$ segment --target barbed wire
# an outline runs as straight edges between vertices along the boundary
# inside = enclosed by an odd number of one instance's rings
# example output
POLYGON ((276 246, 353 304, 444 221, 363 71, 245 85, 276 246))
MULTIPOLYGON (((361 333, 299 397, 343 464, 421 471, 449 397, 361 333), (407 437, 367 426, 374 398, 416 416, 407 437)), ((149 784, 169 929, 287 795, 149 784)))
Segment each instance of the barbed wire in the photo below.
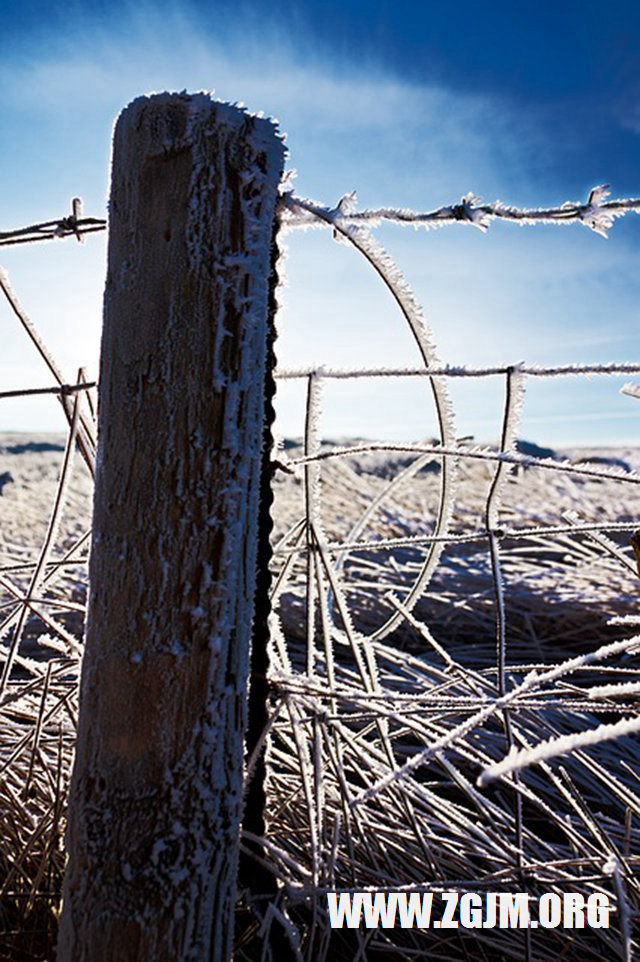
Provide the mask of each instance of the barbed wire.
MULTIPOLYGON (((529 210, 482 204, 474 197, 423 215, 389 209, 357 212, 351 195, 333 209, 284 193, 281 209, 285 228, 323 223, 358 249, 391 291, 416 343, 423 366, 345 369, 317 366, 275 370, 276 379, 306 379, 305 427, 300 456, 282 462, 289 468, 274 485, 274 519, 284 531, 274 548, 272 647, 272 716, 269 723, 270 801, 276 813, 264 843, 289 906, 303 893, 314 905, 307 960, 326 960, 328 943, 312 936, 324 913, 321 896, 330 891, 387 890, 390 880, 417 886, 455 889, 507 884, 577 891, 606 887, 612 847, 621 857, 616 884, 637 907, 640 895, 634 875, 640 834, 637 824, 589 811, 592 799, 612 813, 640 811, 632 750, 589 735, 597 750, 587 757, 573 736, 602 713, 637 718, 632 697, 638 674, 637 639, 611 640, 611 632, 637 626, 632 602, 638 578, 629 546, 612 542, 636 530, 638 469, 538 456, 516 450, 526 378, 640 375, 640 363, 468 366, 442 365, 415 297, 388 255, 371 239, 368 229, 383 221, 429 227, 465 222, 485 230, 495 218, 523 224, 581 222, 602 235, 617 216, 640 209, 640 200, 610 201, 598 187, 585 203, 529 210), (402 444, 379 442, 329 446, 322 436, 322 387, 330 379, 426 377, 439 418, 439 441, 402 444), (449 379, 492 377, 504 380, 505 406, 496 447, 473 447, 459 441, 447 389, 449 379), (536 633, 535 598, 555 606, 548 651, 536 633), (353 457, 387 457, 393 476, 387 477, 349 469, 353 457), (584 644, 596 650, 578 654, 571 647, 598 611, 604 616, 584 644), (447 639, 452 617, 469 619, 462 645, 447 639), (542 742, 545 751, 517 756, 518 771, 511 775, 502 760, 542 742), (300 494, 301 512, 292 521, 282 492, 300 494), (526 626, 525 652, 514 652, 516 617, 526 626), (599 675, 613 684, 589 686, 593 666, 607 660, 599 675), (491 777, 504 779, 499 795, 480 790, 491 777), (537 837, 536 820, 552 826, 553 840, 537 837), (412 500, 403 495, 418 476, 425 483, 412 500), (550 762, 570 745, 561 774, 550 762), (489 639, 487 665, 471 663, 489 639), (573 620, 565 612, 582 604, 586 614, 573 620), (599 580, 614 579, 603 602, 599 580), (538 491, 531 476, 556 482, 538 491), (567 485, 567 505, 544 501, 561 495, 567 485), (439 604, 446 613, 439 623, 433 612, 439 604), (521 798, 536 816, 523 816, 521 798), (581 672, 584 684, 569 684, 581 672)), ((71 456, 77 443, 91 472, 96 442, 92 394, 96 381, 65 379, 17 298, 0 272, 0 291, 58 384, 0 392, 0 399, 52 394, 61 401, 69 424, 65 457, 41 547, 12 544, 3 531, 0 571, 0 669, 3 663, 0 717, 11 741, 5 766, 30 780, 38 763, 43 768, 14 859, 39 880, 42 859, 29 857, 35 839, 64 792, 72 756, 77 707, 74 685, 79 673, 81 617, 86 595, 87 529, 56 541, 65 502, 70 496, 71 456), (64 729, 62 761, 54 763, 46 737, 24 735, 28 720, 50 740, 52 719, 64 729), (29 653, 30 625, 39 621, 49 662, 29 653), (52 793, 54 764, 64 771, 62 790, 52 793)), ((70 217, 0 234, 0 246, 102 231, 107 221, 84 217, 75 201, 70 217)), ((505 933, 483 933, 490 954, 501 953, 505 933)), ((635 722, 599 733, 606 738, 638 728, 635 722)), ((510 957, 531 958, 528 948, 516 945, 510 957)), ((637 398, 637 386, 626 384, 624 392, 637 398)))
POLYGON ((58 386, 42 388, 36 388, 18 389, 0 392, 0 399, 47 395, 51 394, 61 396, 68 396, 80 391, 87 391, 97 387, 97 381, 72 384, 62 384, 58 386))
MULTIPOLYGON (((322 220, 329 225, 337 223, 373 227, 385 221, 398 224, 429 228, 465 223, 486 231, 493 220, 512 221, 523 226, 546 223, 565 224, 580 222, 605 238, 614 221, 630 212, 640 212, 640 199, 634 198, 607 200, 610 194, 608 185, 593 187, 585 203, 568 201, 558 206, 545 208, 520 208, 497 201, 489 204, 471 192, 463 196, 459 203, 446 205, 429 212, 417 212, 404 208, 385 208, 357 211, 357 192, 345 195, 334 208, 297 196, 285 187, 289 183, 285 180, 280 200, 280 210, 285 227, 308 226, 322 220)), ((81 198, 73 198, 71 215, 8 231, 0 231, 0 247, 73 236, 81 241, 84 234, 104 231, 107 226, 106 218, 83 217, 81 198)))
POLYGON ((331 208, 312 200, 296 196, 292 190, 284 190, 281 203, 286 227, 312 226, 320 221, 330 225, 344 225, 374 227, 385 221, 427 229, 462 223, 474 226, 484 232, 495 219, 522 225, 582 223, 605 238, 615 220, 631 212, 640 213, 640 198, 607 200, 610 194, 609 185, 599 185, 590 191, 587 201, 583 203, 568 201, 558 206, 545 208, 519 208, 499 202, 483 203, 482 199, 471 192, 462 197, 458 204, 447 205, 428 212, 417 212, 402 208, 382 208, 357 211, 357 192, 344 195, 335 207, 331 208))
MULTIPOLYGON (((520 208, 497 201, 489 205, 472 193, 465 194, 458 204, 450 204, 422 213, 403 208, 382 208, 358 211, 356 191, 346 195, 332 208, 295 195, 292 191, 283 190, 280 200, 280 209, 285 227, 308 226, 319 221, 374 227, 384 221, 427 228, 466 223, 485 231, 493 220, 510 221, 521 225, 582 223, 605 238, 615 219, 631 212, 640 213, 640 198, 622 198, 615 200, 606 200, 611 195, 607 184, 592 188, 586 202, 567 201, 555 207, 520 208)), ((82 241, 82 235, 106 230, 107 218, 82 217, 82 199, 73 197, 71 215, 7 231, 0 231, 0 247, 73 236, 82 241)))
MULTIPOLYGON (((613 458, 552 457, 517 449, 527 378, 638 376, 640 362, 548 365, 451 366, 439 362, 419 305, 395 264, 371 237, 370 229, 383 221, 428 228, 466 222, 485 231, 495 219, 524 225, 582 223, 604 237, 616 218, 640 209, 640 200, 609 201, 603 187, 592 190, 586 202, 528 210, 484 203, 472 195, 426 214, 387 208, 357 212, 355 194, 345 196, 334 208, 284 192, 281 211, 284 228, 326 226, 361 252, 391 292, 419 347, 420 366, 341 368, 318 365, 277 369, 276 379, 306 381, 305 426, 298 452, 277 450, 282 490, 300 487, 301 514, 290 518, 274 549, 275 739, 278 763, 286 766, 287 746, 295 746, 298 761, 278 783, 283 790, 307 799, 305 813, 288 818, 288 832, 308 839, 311 866, 298 870, 298 884, 310 893, 350 890, 350 861, 345 855, 341 886, 336 881, 338 854, 322 876, 323 840, 333 831, 346 853, 359 848, 361 831, 348 818, 366 817, 367 833, 393 842, 402 823, 403 843, 436 878, 459 878, 438 860, 452 866, 478 825, 484 839, 497 832, 500 877, 526 889, 548 878, 531 811, 566 837, 569 850, 605 880, 607 857, 621 855, 621 840, 604 842, 601 816, 590 811, 591 798, 602 811, 616 808, 613 797, 640 814, 640 800, 632 777, 633 751, 607 740, 639 728, 638 711, 631 698, 617 699, 636 684, 638 639, 607 642, 607 631, 631 628, 640 567, 640 540, 621 544, 640 524, 639 473, 613 458), (369 378, 421 378, 434 388, 440 435, 435 442, 323 442, 321 396, 325 382, 369 378), (450 379, 498 377, 504 381, 505 405, 497 447, 472 447, 457 440, 446 387, 450 379), (542 653, 537 618, 550 597, 556 601, 548 657, 532 667, 530 648, 542 653), (597 665, 600 679, 614 677, 610 689, 586 690, 566 677, 597 665), (602 627, 576 657, 573 646, 601 611, 602 627), (455 784, 473 817, 459 833, 450 826, 464 816, 453 796, 455 784), (501 803, 480 790, 490 778, 503 778, 501 803), (607 610, 606 578, 618 585, 620 606, 607 610), (600 729, 599 710, 632 721, 600 729), (451 628, 465 616, 469 623, 460 643, 451 628), (564 752, 561 776, 549 761, 564 752), (598 754, 586 757, 580 746, 598 745, 598 754), (516 774, 503 759, 517 758, 516 774), (564 597, 572 613, 561 615, 564 597), (507 866, 504 851, 516 853, 507 866), (445 778, 445 799, 437 790, 445 778), (357 697, 368 699, 364 713, 357 697)), ((637 906, 640 894, 630 866, 639 837, 628 821, 616 891, 637 906)), ((562 885, 585 887, 587 877, 558 842, 557 856, 565 867, 562 885)), ((293 852, 281 836, 277 856, 284 886, 291 886, 293 852)), ((489 842, 482 848, 486 877, 493 878, 489 842)), ((527 940, 512 956, 532 960, 531 942, 527 940)), ((640 388, 628 382, 621 392, 638 398, 640 388)), ((411 880, 410 858, 401 867, 402 881, 411 880)), ((365 879, 374 887, 387 867, 365 879)), ((607 832, 615 834, 614 819, 606 817, 607 832)))
POLYGON ((0 231, 0 246, 10 246, 48 240, 52 240, 75 236, 79 242, 83 242, 83 238, 85 234, 104 231, 107 225, 106 219, 89 217, 84 217, 82 211, 82 199, 73 197, 71 214, 59 219, 46 221, 21 228, 8 231, 0 231))

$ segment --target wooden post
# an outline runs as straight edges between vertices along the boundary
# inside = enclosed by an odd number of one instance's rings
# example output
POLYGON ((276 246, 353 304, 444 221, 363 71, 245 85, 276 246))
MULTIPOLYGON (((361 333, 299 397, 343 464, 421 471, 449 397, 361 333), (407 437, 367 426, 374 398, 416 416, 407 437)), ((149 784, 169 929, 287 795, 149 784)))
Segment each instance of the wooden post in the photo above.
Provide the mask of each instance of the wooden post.
POLYGON ((285 150, 272 124, 201 94, 160 95, 137 99, 122 112, 115 129, 110 210, 110 234, 101 363, 98 455, 90 577, 90 597, 77 750, 69 807, 68 861, 58 952, 59 962, 205 962, 230 959, 242 804, 247 675, 255 587, 270 295, 277 192, 285 150))

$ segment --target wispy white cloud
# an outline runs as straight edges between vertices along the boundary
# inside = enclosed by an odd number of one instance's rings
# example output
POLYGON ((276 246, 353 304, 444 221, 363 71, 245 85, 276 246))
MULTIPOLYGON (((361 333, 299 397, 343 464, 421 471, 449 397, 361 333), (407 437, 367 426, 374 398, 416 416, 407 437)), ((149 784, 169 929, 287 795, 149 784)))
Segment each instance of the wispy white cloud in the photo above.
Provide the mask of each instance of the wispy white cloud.
MULTIPOLYGON (((43 37, 36 48, 21 47, 0 65, 0 126, 16 147, 0 157, 0 218, 14 223, 52 214, 75 193, 83 193, 90 213, 99 213, 107 193, 109 144, 113 119, 125 103, 141 93, 164 89, 215 89, 217 95, 278 118, 289 139, 290 163, 299 169, 298 189, 333 204, 342 193, 357 187, 362 203, 426 208, 455 200, 468 190, 519 204, 562 202, 565 183, 540 181, 542 168, 554 160, 554 139, 540 114, 494 94, 461 92, 436 81, 420 84, 319 47, 294 24, 288 28, 255 17, 250 6, 205 28, 186 4, 161 10, 147 4, 122 8, 102 24, 89 16, 68 34, 43 37)), ((383 234, 424 303, 446 361, 533 360, 554 360, 554 352, 596 352, 611 342, 625 354, 625 326, 637 303, 636 255, 622 238, 606 242, 581 230, 527 233, 494 227, 486 238, 464 228, 425 236, 388 231, 383 234)), ((290 279, 278 350, 281 363, 410 363, 416 359, 414 346, 378 282, 356 258, 326 237, 291 238, 290 279)), ((96 243, 82 257, 82 286, 62 281, 52 299, 52 280, 37 284, 32 251, 11 255, 35 318, 42 319, 70 369, 96 358, 99 335, 99 296, 104 270, 102 251, 96 243)), ((418 410, 400 400, 383 406, 395 424, 404 410, 418 410)), ((357 422, 357 405, 349 410, 357 422)))
POLYGON ((262 19, 259 26, 248 13, 204 31, 196 13, 187 6, 162 9, 144 4, 109 19, 107 26, 85 21, 71 33, 53 37, 37 54, 20 52, 0 65, 0 77, 6 104, 15 103, 22 112, 53 124, 62 120, 65 135, 76 145, 85 129, 94 138, 97 127, 109 123, 121 106, 137 94, 162 89, 214 89, 220 98, 245 102, 250 108, 278 118, 289 139, 293 156, 303 158, 305 167, 327 165, 348 170, 353 168, 347 158, 354 154, 359 165, 391 180, 394 170, 411 173, 411 181, 427 198, 442 183, 470 190, 472 172, 480 190, 500 184, 507 189, 514 174, 522 179, 530 152, 551 149, 533 120, 493 96, 455 92, 438 83, 420 85, 380 71, 369 63, 364 70, 355 59, 339 61, 330 50, 314 47, 308 37, 300 47, 296 36, 262 19))

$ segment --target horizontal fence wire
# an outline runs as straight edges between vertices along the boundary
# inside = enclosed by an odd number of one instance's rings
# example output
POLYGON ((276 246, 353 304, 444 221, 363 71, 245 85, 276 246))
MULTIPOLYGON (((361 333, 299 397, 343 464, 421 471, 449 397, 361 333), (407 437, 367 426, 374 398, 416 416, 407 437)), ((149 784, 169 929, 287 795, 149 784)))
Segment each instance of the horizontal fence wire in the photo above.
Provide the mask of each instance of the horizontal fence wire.
MULTIPOLYGON (((610 929, 457 930, 453 955, 481 960, 570 958, 631 960, 638 946, 629 921, 640 911, 640 794, 636 778, 639 705, 634 697, 640 676, 640 617, 637 606, 640 571, 640 454, 631 448, 615 458, 572 449, 550 455, 518 449, 527 378, 638 376, 640 363, 471 366, 442 365, 414 294, 371 232, 381 222, 428 228, 464 223, 485 230, 496 220, 526 225, 580 223, 605 236, 616 218, 640 210, 640 200, 609 200, 606 188, 594 188, 585 202, 531 210, 483 202, 472 195, 428 213, 389 209, 358 211, 354 194, 332 208, 295 196, 285 181, 280 202, 281 246, 294 228, 325 227, 357 249, 391 293, 422 360, 413 367, 335 368, 320 365, 276 370, 275 379, 305 381, 305 436, 274 453, 271 657, 271 718, 258 748, 266 751, 268 770, 265 838, 257 840, 281 888, 260 932, 240 932, 237 959, 253 959, 275 918, 283 920, 301 959, 322 962, 339 957, 452 957, 452 947, 433 929, 331 931, 325 893, 479 891, 608 893, 613 909, 610 929), (436 412, 440 436, 433 442, 331 444, 324 439, 322 399, 326 382, 369 378, 424 378, 436 412), (495 446, 472 446, 457 439, 449 380, 501 378, 506 400, 495 446)), ((52 945, 60 902, 66 796, 73 755, 87 586, 97 384, 81 371, 76 379, 64 377, 3 274, 0 287, 10 311, 50 369, 55 385, 0 392, 0 400, 52 394, 67 420, 66 438, 0 437, 0 799, 14 819, 0 840, 0 904, 9 906, 20 927, 52 945)), ((106 219, 84 217, 76 199, 68 217, 0 233, 1 246, 104 231, 106 219)), ((635 405, 636 385, 622 388, 635 405)))
POLYGON ((355 192, 345 195, 333 209, 311 200, 298 197, 290 190, 284 190, 282 204, 285 214, 285 223, 294 226, 317 226, 319 221, 334 224, 338 222, 344 225, 375 227, 384 222, 429 229, 457 224, 468 224, 485 232, 494 220, 516 223, 522 226, 545 224, 567 225, 574 223, 581 223, 605 237, 615 220, 631 212, 640 212, 640 198, 615 199, 609 200, 610 193, 608 185, 600 185, 591 190, 586 202, 566 202, 559 206, 547 208, 519 208, 496 201, 492 204, 485 203, 471 192, 464 196, 459 203, 444 206, 429 212, 417 212, 406 209, 381 208, 373 210, 357 211, 357 196, 355 192))
POLYGON ((0 231, 0 246, 10 246, 47 240, 54 240, 74 236, 82 242, 85 234, 104 231, 106 227, 106 219, 102 218, 83 217, 82 202, 80 198, 73 198, 71 212, 68 216, 55 220, 51 220, 9 231, 0 231))
POLYGON ((313 367, 290 369, 280 369, 275 372, 276 378, 282 380, 304 379, 313 376, 331 380, 385 377, 446 377, 459 378, 463 377, 480 378, 506 375, 513 371, 532 377, 553 377, 573 375, 618 374, 640 374, 640 363, 612 363, 610 364, 586 364, 547 366, 528 366, 523 364, 476 368, 460 366, 441 366, 427 369, 410 367, 404 368, 367 368, 341 369, 326 367, 313 367))
POLYGON ((55 387, 39 388, 30 388, 18 389, 7 391, 0 391, 0 400, 11 398, 48 395, 67 396, 71 395, 77 392, 87 391, 97 387, 97 382, 90 382, 75 384, 63 384, 55 387))
MULTIPOLYGON (((458 204, 447 205, 430 212, 414 212, 407 209, 382 208, 377 210, 356 211, 356 194, 345 195, 335 208, 330 208, 296 196, 290 191, 283 191, 280 208, 286 226, 302 226, 317 223, 319 218, 331 223, 337 219, 347 223, 375 226, 384 221, 411 226, 436 227, 464 223, 486 230, 492 220, 502 220, 528 226, 543 223, 567 224, 581 222, 604 236, 615 220, 629 212, 640 212, 640 199, 625 199, 609 200, 608 184, 592 188, 586 203, 568 202, 556 207, 525 209, 499 203, 485 204, 472 193, 465 195, 458 204)), ((106 218, 83 217, 81 198, 73 198, 71 214, 65 217, 47 221, 8 231, 0 231, 0 246, 5 246, 75 236, 80 240, 83 234, 104 231, 107 225, 106 218)))
MULTIPOLYGON (((277 450, 275 493, 273 723, 270 743, 272 798, 294 797, 302 778, 302 804, 278 813, 267 850, 280 870, 292 916, 302 924, 305 958, 331 958, 323 893, 508 889, 527 893, 606 890, 617 910, 616 936, 579 938, 580 958, 632 958, 637 943, 629 937, 629 913, 639 910, 640 800, 634 776, 638 751, 624 736, 638 728, 640 712, 632 697, 640 670, 637 601, 640 566, 640 461, 574 452, 560 456, 517 448, 527 378, 638 376, 640 363, 472 366, 442 365, 419 306, 395 264, 371 236, 370 228, 384 221, 428 228, 463 222, 486 230, 495 219, 530 224, 581 222, 604 236, 616 217, 640 209, 640 200, 608 201, 606 188, 595 188, 586 203, 528 210, 483 204, 470 194, 459 203, 424 214, 387 209, 357 212, 355 195, 347 195, 334 209, 284 192, 284 227, 325 226, 360 251, 392 294, 423 358, 422 366, 345 368, 317 365, 276 370, 276 380, 306 382, 305 435, 277 450), (431 386, 442 433, 434 443, 349 442, 339 445, 323 441, 321 391, 328 381, 418 377, 431 386), (498 447, 471 446, 457 439, 446 386, 450 378, 502 378, 505 406, 498 447), (498 780, 502 794, 489 797, 485 786, 498 780), (298 841, 303 836, 311 855, 301 860, 298 841), (608 857, 620 859, 614 880, 608 857)), ((485 930, 459 939, 460 957, 534 959, 565 956, 570 939, 551 932, 493 936, 485 930)), ((402 951, 393 936, 371 933, 366 945, 379 952, 402 951)), ((415 952, 439 950, 438 939, 425 935, 401 944, 415 952)), ((635 384, 621 390, 635 398, 635 384)))

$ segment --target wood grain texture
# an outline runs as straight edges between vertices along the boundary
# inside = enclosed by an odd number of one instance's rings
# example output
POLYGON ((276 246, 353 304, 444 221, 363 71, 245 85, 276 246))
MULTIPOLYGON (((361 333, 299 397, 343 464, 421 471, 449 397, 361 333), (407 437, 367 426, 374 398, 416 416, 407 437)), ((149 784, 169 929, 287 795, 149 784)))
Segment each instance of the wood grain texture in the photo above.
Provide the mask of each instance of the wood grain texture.
POLYGON ((260 476, 265 412, 264 387, 275 205, 285 150, 272 124, 202 95, 156 95, 134 101, 120 115, 114 137, 109 246, 100 382, 99 435, 88 621, 76 763, 72 785, 68 838, 69 859, 59 944, 60 962, 126 962, 227 959, 231 952, 241 807, 247 676, 256 576, 260 476))

